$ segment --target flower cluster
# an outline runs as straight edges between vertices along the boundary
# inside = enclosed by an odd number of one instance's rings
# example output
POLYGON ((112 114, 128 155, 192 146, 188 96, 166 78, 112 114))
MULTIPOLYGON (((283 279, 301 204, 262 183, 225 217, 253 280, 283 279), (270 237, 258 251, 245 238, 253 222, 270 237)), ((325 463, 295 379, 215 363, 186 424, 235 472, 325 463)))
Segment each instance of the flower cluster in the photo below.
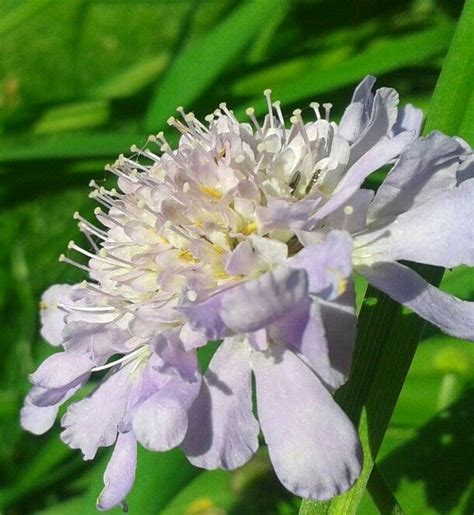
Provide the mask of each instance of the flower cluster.
POLYGON ((474 306, 437 290, 399 260, 405 260, 450 267, 474 263, 474 226, 465 223, 474 215, 474 158, 466 142, 437 133, 419 139, 422 112, 409 105, 399 109, 397 92, 385 87, 372 92, 375 79, 367 76, 357 88, 339 124, 330 120, 331 105, 312 103, 313 121, 304 122, 301 110, 294 110, 288 124, 267 89, 268 112, 262 125, 248 108, 249 123, 239 122, 225 104, 206 117, 206 125, 179 107, 180 119, 170 118, 168 123, 181 133, 177 149, 173 151, 162 133, 149 139, 162 152, 133 148, 134 158, 120 157, 108 170, 118 177, 118 189, 108 189, 93 182, 91 195, 101 206, 95 211, 100 227, 75 213, 88 244, 86 249, 70 241, 68 255, 59 258, 84 270, 89 279, 77 285, 55 285, 46 291, 41 302, 42 336, 50 343, 63 349, 45 360, 30 378, 33 385, 21 413, 22 427, 38 435, 52 427, 60 407, 97 373, 108 370, 92 393, 70 405, 61 421, 63 441, 92 460, 99 447, 116 445, 104 476, 105 486, 97 502, 100 510, 122 504, 134 481, 137 442, 154 452, 180 447, 194 465, 209 469, 233 469, 246 463, 257 450, 260 430, 263 434, 275 472, 287 489, 303 497, 327 499, 348 489, 360 474, 361 452, 356 430, 331 395, 349 376, 356 324, 352 277, 353 268, 386 293, 451 334, 474 340, 474 306), (373 172, 390 163, 395 164, 376 194, 362 187, 365 179, 373 172), (222 340, 206 371, 199 370, 197 353, 210 340, 222 340), (70 257, 73 252, 87 256, 87 265, 70 257), (256 411, 252 404, 252 374, 255 378, 256 411))

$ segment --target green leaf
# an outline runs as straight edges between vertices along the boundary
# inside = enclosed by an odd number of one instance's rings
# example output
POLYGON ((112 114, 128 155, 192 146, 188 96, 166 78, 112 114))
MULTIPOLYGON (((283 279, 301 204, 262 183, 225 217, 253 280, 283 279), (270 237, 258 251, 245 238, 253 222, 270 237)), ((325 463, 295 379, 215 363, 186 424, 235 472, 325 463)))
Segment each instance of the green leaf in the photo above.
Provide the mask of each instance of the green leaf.
POLYGON ((236 8, 231 14, 212 30, 184 48, 171 65, 168 71, 159 85, 150 105, 146 118, 145 127, 152 132, 163 127, 168 118, 178 105, 183 105, 188 108, 219 76, 225 68, 230 66, 246 46, 261 28, 262 22, 283 0, 255 0, 246 2, 236 8))
POLYGON ((399 435, 387 433, 392 449, 378 461, 378 466, 391 490, 396 493, 397 499, 411 513, 435 514, 448 513, 452 515, 472 513, 474 508, 472 464, 471 456, 474 452, 472 435, 468 428, 472 428, 474 421, 474 413, 472 409, 474 398, 474 389, 470 387, 448 407, 429 419, 408 438, 400 438, 399 435))
POLYGON ((65 159, 97 157, 112 157, 127 150, 133 144, 141 145, 146 143, 147 139, 143 134, 119 132, 97 132, 89 134, 83 133, 58 134, 41 137, 32 137, 9 139, 5 138, 0 141, 0 164, 21 161, 52 159, 65 159))
MULTIPOLYGON (((324 93, 352 84, 368 74, 380 74, 399 69, 403 67, 425 63, 428 59, 441 54, 448 48, 454 29, 454 25, 450 23, 443 23, 437 26, 415 33, 395 38, 377 41, 360 53, 348 59, 342 54, 336 63, 331 62, 331 53, 317 55, 310 59, 293 61, 290 70, 299 72, 294 73, 294 78, 281 82, 272 83, 271 77, 278 77, 278 73, 289 73, 281 68, 291 64, 281 65, 277 74, 274 69, 269 69, 270 76, 266 87, 272 88, 274 98, 278 98, 284 104, 289 104, 311 96, 324 93), (320 66, 326 62, 326 66, 320 66)), ((236 109, 236 115, 242 115, 247 105, 251 105, 255 108, 257 115, 266 112, 266 104, 261 95, 246 103, 246 105, 236 109)), ((253 79, 247 77, 243 83, 237 84, 235 93, 242 93, 246 84, 253 79)), ((261 80, 260 74, 254 80, 261 80)))
POLYGON ((104 100, 96 101, 84 101, 54 106, 44 113, 34 126, 33 130, 37 135, 72 130, 77 130, 95 127, 103 125, 108 121, 110 114, 110 110, 108 102, 104 100))
POLYGON ((249 63, 254 64, 263 61, 275 35, 278 28, 287 15, 291 6, 291 2, 275 2, 274 9, 268 16, 265 24, 262 28, 250 50, 248 59, 249 63))
POLYGON ((22 24, 28 23, 28 20, 38 12, 49 6, 51 4, 58 0, 28 0, 21 3, 16 9, 12 10, 6 15, 4 16, 1 24, 0 25, 0 36, 4 36, 22 24))
POLYGON ((155 56, 151 57, 140 62, 93 87, 88 90, 88 96, 99 98, 106 98, 108 99, 132 96, 157 79, 166 67, 168 63, 170 55, 167 51, 155 56))
POLYGON ((231 476, 228 471, 218 470, 214 471, 205 471, 198 476, 193 480, 182 490, 178 494, 162 511, 160 515, 181 515, 184 513, 201 513, 206 510, 211 511, 211 510, 222 509, 228 510, 235 499, 230 490, 231 484, 231 476))
POLYGON ((466 0, 463 12, 459 22, 443 66, 442 71, 433 96, 427 123, 426 131, 437 129, 451 135, 465 135, 459 132, 461 125, 466 129, 474 125, 474 119, 466 116, 466 107, 472 100, 474 81, 474 46, 472 38, 472 30, 474 22, 474 1, 466 0))

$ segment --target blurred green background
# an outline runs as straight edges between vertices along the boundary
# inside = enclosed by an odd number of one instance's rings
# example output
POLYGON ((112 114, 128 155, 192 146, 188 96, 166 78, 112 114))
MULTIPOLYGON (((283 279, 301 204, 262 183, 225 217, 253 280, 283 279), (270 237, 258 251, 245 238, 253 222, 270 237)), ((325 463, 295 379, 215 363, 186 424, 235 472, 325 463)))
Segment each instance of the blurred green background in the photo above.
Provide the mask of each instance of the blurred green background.
MULTIPOLYGON (((166 121, 179 104, 203 117, 224 100, 240 115, 252 104, 260 114, 264 108, 262 90, 270 86, 287 113, 314 100, 333 102, 335 120, 340 116, 355 84, 368 72, 379 76, 378 85, 394 86, 404 102, 412 102, 426 111, 463 2, 452 0, 304 0, 202 1, 176 0, 0 0, 0 353, 0 514, 72 515, 93 513, 109 450, 102 451, 94 463, 87 463, 58 440, 59 426, 40 438, 21 432, 18 420, 22 398, 28 390, 28 374, 53 350, 38 337, 38 302, 43 289, 56 282, 74 282, 83 278, 79 272, 56 261, 70 239, 79 237, 71 214, 76 210, 90 217, 94 206, 88 198, 88 181, 105 179, 104 165, 120 153, 127 153, 131 144, 143 145, 148 135, 167 128, 166 121)), ((439 334, 429 328, 418 351, 389 428, 378 461, 381 472, 407 514, 474 513, 474 347, 439 334)), ((140 453, 136 485, 128 499, 131 513, 178 515, 271 514, 289 515, 298 512, 298 503, 277 484, 264 449, 248 465, 233 473, 201 471, 190 466, 178 451, 166 454, 140 453)), ((474 301, 474 274, 461 268, 446 274, 443 284, 445 290, 474 301)), ((364 515, 378 512, 367 495, 359 511, 364 515)))

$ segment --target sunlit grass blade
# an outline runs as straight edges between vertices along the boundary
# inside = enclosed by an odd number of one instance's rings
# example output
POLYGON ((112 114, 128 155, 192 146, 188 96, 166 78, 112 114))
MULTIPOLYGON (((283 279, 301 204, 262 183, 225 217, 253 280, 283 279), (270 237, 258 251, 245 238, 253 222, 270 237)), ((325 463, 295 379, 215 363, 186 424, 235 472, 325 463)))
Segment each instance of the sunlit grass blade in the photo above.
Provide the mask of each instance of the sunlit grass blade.
MULTIPOLYGON (((397 304, 384 295, 369 287, 366 298, 373 298, 377 302, 367 302, 361 311, 358 342, 355 353, 353 370, 349 383, 338 392, 337 399, 358 428, 364 452, 364 464, 362 474, 351 491, 328 502, 303 501, 300 513, 305 515, 322 514, 355 514, 368 483, 385 432, 425 325, 424 321, 414 315, 405 314, 397 304)), ((436 129, 449 132, 468 123, 464 121, 466 100, 464 94, 455 95, 456 91, 463 93, 472 87, 472 69, 474 56, 470 32, 474 22, 474 0, 467 0, 436 88, 426 130, 436 129), (450 84, 457 85, 454 91, 450 88, 450 84)), ((438 286, 443 274, 443 270, 431 267, 421 267, 420 271, 429 282, 438 286)))
POLYGON ((152 100, 145 121, 146 129, 154 131, 164 126, 167 119, 179 104, 188 109, 193 102, 216 80, 226 67, 230 66, 245 47, 262 27, 262 22, 275 8, 282 0, 258 0, 246 2, 239 6, 232 12, 217 26, 198 40, 192 42, 178 54, 160 83, 152 100))
POLYGON ((127 149, 133 144, 144 145, 148 139, 143 134, 115 132, 99 132, 90 134, 84 133, 76 133, 51 135, 40 137, 9 140, 5 138, 0 141, 0 164, 18 161, 53 159, 65 159, 99 157, 113 157, 127 149))
POLYGON ((163 71, 168 63, 170 57, 168 52, 161 53, 163 54, 146 59, 131 67, 109 78, 105 81, 89 89, 87 95, 96 98, 122 98, 134 95, 157 79, 163 71))
POLYGON ((27 23, 29 18, 58 0, 28 0, 19 4, 16 8, 11 10, 8 14, 2 17, 2 21, 0 24, 0 36, 4 36, 5 34, 9 33, 22 24, 27 23))
MULTIPOLYGON (((274 98, 278 98, 284 104, 289 104, 296 101, 352 84, 368 74, 377 75, 399 69, 403 67, 416 65, 445 52, 449 45, 454 29, 454 25, 450 23, 443 23, 438 26, 414 33, 387 40, 378 41, 360 53, 350 58, 341 57, 335 64, 329 63, 320 69, 321 61, 315 57, 313 61, 315 66, 306 66, 305 73, 295 73, 294 79, 274 84, 269 80, 266 86, 272 88, 274 98)), ((236 109, 236 114, 242 114, 248 105, 252 105, 258 114, 265 113, 266 105, 261 96, 246 102, 244 106, 236 109)), ((237 83, 236 92, 242 93, 244 89, 242 84, 237 83)), ((250 81, 249 77, 244 81, 250 81)))
POLYGON ((474 23, 474 1, 466 0, 463 12, 457 27, 449 50, 445 60, 440 78, 436 86, 431 105, 426 130, 441 130, 450 135, 459 134, 466 137, 468 135, 459 133, 462 124, 464 130, 472 129, 474 125, 474 119, 466 111, 466 107, 472 100, 474 88, 474 47, 472 34, 474 23))
POLYGON ((110 116, 110 108, 108 102, 104 100, 98 100, 96 101, 84 101, 55 106, 46 111, 35 124, 33 130, 37 134, 46 134, 70 130, 78 130, 100 126, 105 124, 108 120, 110 116))
POLYGON ((291 2, 275 2, 274 9, 268 16, 264 25, 258 34, 256 39, 249 52, 248 60, 252 65, 263 61, 268 49, 271 45, 273 39, 278 28, 285 18, 291 6, 291 2))

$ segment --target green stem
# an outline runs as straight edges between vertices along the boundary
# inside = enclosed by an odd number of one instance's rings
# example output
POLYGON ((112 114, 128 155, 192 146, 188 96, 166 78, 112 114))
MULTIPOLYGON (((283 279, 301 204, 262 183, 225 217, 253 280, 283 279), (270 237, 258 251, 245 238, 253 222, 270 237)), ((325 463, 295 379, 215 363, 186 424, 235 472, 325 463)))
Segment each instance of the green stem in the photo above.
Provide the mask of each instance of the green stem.
MULTIPOLYGON (((360 477, 350 492, 325 502, 302 500, 300 515, 331 514, 346 515, 355 514, 371 476, 380 446, 424 328, 426 322, 411 314, 403 314, 400 306, 383 294, 369 286, 366 298, 375 298, 377 303, 365 302, 359 318, 359 332, 352 374, 347 384, 337 392, 336 398, 358 429, 364 453, 364 466, 360 477)), ((461 137, 468 131, 468 121, 463 119, 471 94, 474 59, 471 31, 474 24, 474 0, 467 0, 437 84, 430 109, 426 132, 436 129, 451 134, 461 129, 461 137)), ((425 266, 417 269, 432 284, 439 285, 443 274, 443 269, 425 266)))

